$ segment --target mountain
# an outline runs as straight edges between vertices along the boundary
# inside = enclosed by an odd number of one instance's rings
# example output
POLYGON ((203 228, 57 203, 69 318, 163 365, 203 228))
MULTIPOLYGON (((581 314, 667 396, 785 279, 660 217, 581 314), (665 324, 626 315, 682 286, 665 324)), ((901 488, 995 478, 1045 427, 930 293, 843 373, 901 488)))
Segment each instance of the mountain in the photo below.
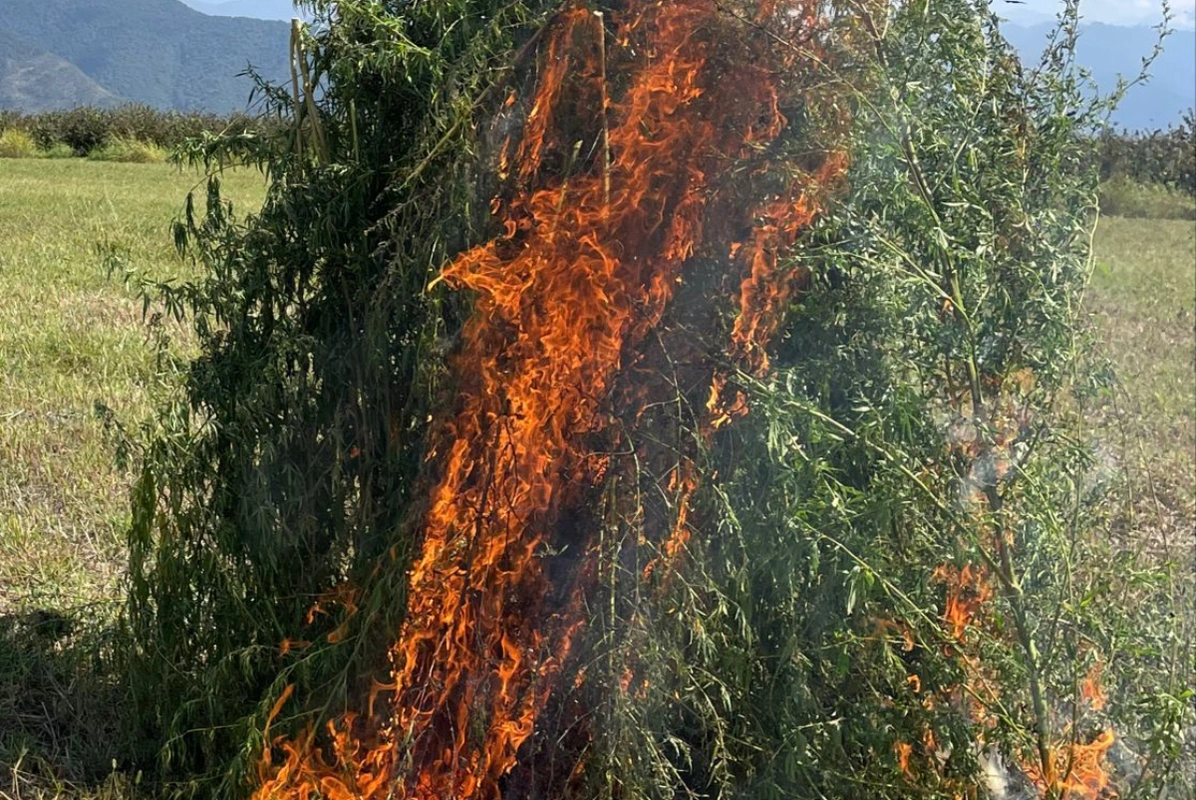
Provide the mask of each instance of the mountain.
POLYGON ((311 15, 307 12, 296 9, 292 0, 223 0, 223 2, 214 2, 210 0, 182 0, 190 7, 202 13, 214 16, 243 17, 267 20, 279 20, 288 21, 294 18, 309 19, 311 15))
POLYGON ((0 30, 0 108, 19 108, 28 112, 34 112, 69 109, 80 105, 107 106, 119 104, 121 99, 90 78, 70 62, 43 49, 36 47, 4 30, 0 30))
MULTIPOLYGON (((1166 39, 1163 52, 1152 66, 1149 82, 1130 89, 1112 120, 1115 125, 1133 130, 1151 131, 1180 121, 1185 110, 1196 107, 1196 31, 1176 30, 1166 39)), ((1151 53, 1157 39, 1157 32, 1148 27, 1129 27, 1093 23, 1082 26, 1077 51, 1078 62, 1089 70, 1095 83, 1106 93, 1116 86, 1119 76, 1134 77, 1139 73, 1142 59, 1151 53)), ((1002 27, 1005 37, 1018 51, 1026 63, 1036 64, 1052 26, 1049 22, 1031 26, 1009 24, 1002 27)))
MULTIPOLYGON (((252 63, 267 79, 287 79, 289 30, 283 22, 204 15, 175 0, 2 0, 4 29, 30 46, 68 61, 105 90, 124 99, 166 109, 226 112, 245 108, 253 83, 241 74, 252 63)), ((42 93, 52 96, 53 87, 46 85, 42 93)))

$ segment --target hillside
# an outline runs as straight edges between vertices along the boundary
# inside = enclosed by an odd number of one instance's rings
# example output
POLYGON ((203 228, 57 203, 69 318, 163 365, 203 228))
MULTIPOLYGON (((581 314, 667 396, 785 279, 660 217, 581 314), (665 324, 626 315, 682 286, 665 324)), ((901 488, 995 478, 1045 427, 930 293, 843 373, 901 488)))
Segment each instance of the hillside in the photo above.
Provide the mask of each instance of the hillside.
POLYGON ((30 45, 69 61, 90 79, 121 98, 162 108, 224 112, 244 108, 252 87, 250 79, 238 75, 251 63, 270 79, 283 79, 287 74, 288 29, 285 23, 250 19, 206 16, 174 0, 4 0, 5 29, 30 45))
POLYGON ((67 109, 81 105, 105 106, 118 104, 121 99, 94 81, 70 62, 43 49, 36 47, 4 30, 0 30, 0 108, 18 108, 30 112, 67 109))
POLYGON ((241 17, 270 20, 289 20, 295 17, 307 19, 311 16, 309 12, 297 10, 291 0, 182 0, 190 7, 205 14, 216 16, 241 17))

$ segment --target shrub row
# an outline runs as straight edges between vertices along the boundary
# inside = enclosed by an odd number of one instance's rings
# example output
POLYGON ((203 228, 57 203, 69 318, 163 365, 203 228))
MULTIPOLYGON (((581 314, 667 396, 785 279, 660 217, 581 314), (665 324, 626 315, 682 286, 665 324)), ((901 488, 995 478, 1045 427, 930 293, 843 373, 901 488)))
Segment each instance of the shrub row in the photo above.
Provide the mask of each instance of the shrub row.
MULTIPOLYGON (((270 120, 244 114, 222 115, 163 111, 145 105, 131 104, 109 109, 82 107, 70 110, 28 114, 0 109, 0 137, 11 131, 23 132, 32 142, 33 151, 18 134, 13 134, 0 145, 0 157, 60 156, 70 154, 82 156, 97 151, 131 150, 129 143, 137 142, 163 150, 173 149, 187 139, 210 133, 240 134, 252 131, 263 132, 273 124, 270 120)), ((1196 196, 1196 109, 1187 113, 1182 122, 1167 129, 1150 132, 1110 131, 1101 136, 1097 150, 1102 180, 1110 181, 1124 178, 1141 185, 1159 185, 1196 196)))
POLYGON ((1108 131, 1100 138, 1098 151, 1102 180, 1109 181, 1125 178, 1137 184, 1158 185, 1196 197, 1196 110, 1189 110, 1181 123, 1164 130, 1149 132, 1108 131))
MULTIPOLYGON (((170 151, 153 143, 125 137, 111 137, 85 154, 89 160, 135 163, 157 163, 166 161, 170 151)), ((26 159, 31 158, 74 158, 77 152, 61 141, 42 148, 31 134, 18 128, 9 128, 0 134, 0 158, 26 159)))
POLYGON ((62 154, 65 147, 71 154, 81 156, 121 147, 120 143, 138 142, 162 150, 173 149, 186 140, 207 133, 239 134, 254 131, 261 131, 269 125, 268 120, 244 114, 220 115, 162 111, 143 105, 126 105, 110 109, 83 107, 70 110, 28 114, 0 109, 0 136, 10 135, 15 143, 18 134, 24 134, 40 152, 62 154))

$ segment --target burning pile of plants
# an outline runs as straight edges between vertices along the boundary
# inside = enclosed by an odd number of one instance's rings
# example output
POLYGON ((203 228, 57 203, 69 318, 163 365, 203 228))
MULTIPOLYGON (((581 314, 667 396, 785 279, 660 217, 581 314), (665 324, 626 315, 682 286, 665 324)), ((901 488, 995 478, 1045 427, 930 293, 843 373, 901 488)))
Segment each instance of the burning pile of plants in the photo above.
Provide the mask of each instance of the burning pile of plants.
POLYGON ((129 668, 161 730, 163 765, 202 792, 260 798, 520 800, 533 798, 1013 796, 1093 798, 1175 785, 1175 728, 1186 715, 1179 661, 1102 597, 1101 545, 1089 534, 1101 493, 1076 426, 1087 394, 1078 327, 1096 185, 1084 138, 1107 102, 1087 100, 1070 60, 1074 7, 1037 73, 1020 67, 983 3, 780 0, 616 0, 596 2, 311 2, 326 24, 298 43, 295 85, 266 95, 289 120, 285 143, 224 139, 195 146, 197 160, 256 159, 275 179, 263 212, 241 223, 210 186, 206 213, 180 223, 179 245, 209 268, 203 282, 164 289, 167 302, 192 316, 204 350, 147 448, 133 507, 129 668), (1135 636, 1138 656, 1117 654, 1135 636))

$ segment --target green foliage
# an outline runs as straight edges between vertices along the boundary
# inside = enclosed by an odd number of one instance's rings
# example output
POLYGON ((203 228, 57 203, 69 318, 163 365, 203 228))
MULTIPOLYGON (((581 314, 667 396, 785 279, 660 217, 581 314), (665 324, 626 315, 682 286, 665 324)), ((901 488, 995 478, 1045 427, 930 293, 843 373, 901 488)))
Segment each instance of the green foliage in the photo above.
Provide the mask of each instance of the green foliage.
MULTIPOLYGON (((1014 776, 1068 743, 1087 744, 1097 726, 1111 724, 1140 762, 1114 779, 1124 797, 1190 789, 1179 768, 1183 725, 1192 722, 1181 623, 1112 603, 1119 592, 1152 598, 1153 608, 1179 609, 1165 564, 1123 556, 1094 537, 1105 489, 1083 429, 1084 407, 1103 389, 1086 362, 1080 303, 1090 268, 1089 238, 1095 219, 1098 173, 1090 167, 1092 137, 1114 99, 1091 101, 1074 63, 1074 6, 1037 71, 1019 65, 981 3, 911 3, 873 28, 887 31, 875 89, 859 96, 850 194, 795 254, 793 267, 814 269, 814 286, 794 309, 771 377, 739 376, 753 411, 717 441, 701 474, 719 478, 704 489, 703 518, 672 593, 595 613, 593 647, 613 664, 636 663, 645 674, 640 692, 620 695, 609 676, 589 763, 605 764, 581 797, 673 797, 697 786, 714 797, 938 797, 982 790, 975 745, 996 748, 1014 776), (978 724, 956 703, 927 704, 926 697, 968 682, 954 637, 943 621, 947 589, 932 577, 941 564, 984 568, 995 591, 989 624, 977 620, 970 648, 998 690, 978 724), (1112 660, 1105 675, 1113 705, 1102 715, 1083 711, 1077 685, 1098 658, 1112 660), (911 745, 914 775, 901 774, 896 746, 911 745), (922 745, 930 729, 942 750, 922 745), (1174 721, 1152 730, 1149 715, 1174 721)), ((635 596, 633 573, 613 597, 635 596)))
POLYGON ((1144 133, 1104 131, 1099 138, 1099 153, 1102 177, 1106 180, 1127 180, 1141 184, 1155 184, 1190 195, 1196 195, 1196 110, 1188 110, 1180 124, 1171 126, 1167 129, 1144 133))
MULTIPOLYGON (((1089 165, 1091 136, 1108 106, 1087 100, 1081 77, 1071 64, 1075 16, 1068 18, 1037 72, 1019 65, 980 3, 957 2, 911 3, 889 19, 876 91, 860 97, 850 196, 797 253, 793 264, 814 269, 815 286, 794 309, 774 373, 760 382, 741 375, 753 412, 718 443, 704 472, 721 476, 706 492, 706 513, 721 519, 717 536, 695 537, 686 574, 666 599, 605 622, 654 669, 643 700, 624 700, 599 727, 600 755, 636 797, 672 797, 679 782, 724 797, 876 797, 947 796, 980 779, 973 742, 997 747, 1007 761, 1033 765, 1070 736, 1086 745, 1091 729, 1071 730, 1062 708, 1080 708, 1076 686, 1096 656, 1117 661, 1107 675, 1115 707, 1084 726, 1112 723, 1150 767, 1120 784, 1125 796, 1150 797, 1164 785, 1178 786, 1179 723, 1170 726, 1161 747, 1145 716, 1164 707, 1191 722, 1184 655, 1168 650, 1176 625, 1109 606, 1109 550, 1091 537, 1103 492, 1078 416, 1064 412, 1100 389, 1082 368, 1080 297, 1087 280, 1098 175, 1089 165), (992 625, 971 629, 977 655, 999 689, 989 724, 974 724, 957 704, 925 705, 926 694, 966 682, 943 616, 946 589, 931 577, 940 563, 986 568, 995 590, 992 625), (914 777, 901 775, 894 747, 913 745, 914 777), (943 763, 921 745, 927 729, 950 754, 943 763), (1008 532, 1009 545, 994 542, 994 531, 1008 532)), ((1160 601, 1169 586, 1165 567, 1141 562, 1135 574, 1160 601)))
MULTIPOLYGON (((584 798, 941 796, 979 782, 975 741, 1028 765, 1084 731, 1067 728, 1080 679, 1096 659, 1106 659, 1112 707, 1094 723, 1112 722, 1149 764, 1121 796, 1149 796, 1174 783, 1181 728, 1190 718, 1182 646, 1168 646, 1165 620, 1109 607, 1108 588, 1125 579, 1090 535, 1104 490, 1080 425, 1085 404, 1103 388, 1086 370, 1080 316, 1099 181, 1090 147, 1111 102, 1088 97, 1073 60, 1077 6, 1069 2, 1060 30, 1036 70, 1019 64, 981 1, 903 3, 868 20, 877 57, 842 97, 855 108, 850 190, 792 257, 813 272, 813 288, 794 306, 770 376, 736 376, 753 413, 717 436, 703 458, 700 531, 672 582, 651 598, 630 591, 641 576, 607 551, 611 604, 595 604, 585 647, 596 676, 584 798), (968 677, 944 618, 945 594, 936 566, 984 567, 997 594, 968 641, 1000 689, 986 710, 992 726, 977 724, 957 702, 925 703, 928 694, 949 697, 968 677), (898 771, 897 745, 922 746, 928 729, 944 747, 919 750, 912 776, 898 771), (642 665, 642 692, 616 690, 628 660, 642 665), (1167 727, 1145 732, 1151 714, 1166 714, 1167 727)), ((291 731, 358 705, 399 626, 424 435, 468 301, 427 287, 447 259, 487 233, 496 143, 477 121, 497 119, 502 87, 527 79, 521 56, 557 3, 454 0, 410 4, 343 0, 336 24, 305 35, 303 102, 281 88, 262 87, 270 107, 287 122, 278 137, 232 134, 192 141, 184 155, 215 170, 202 210, 189 203, 176 241, 205 270, 198 281, 143 287, 194 328, 201 354, 186 366, 187 386, 140 441, 130 546, 127 669, 148 734, 162 743, 163 769, 210 796, 235 796, 264 745, 264 718, 287 685, 297 698, 271 730, 291 731), (221 197, 218 166, 238 159, 260 164, 274 180, 261 213, 239 218, 221 197), (279 643, 299 637, 314 644, 284 658, 279 643)), ((1166 596, 1156 571, 1134 572, 1151 597, 1166 596)), ((693 418, 680 411, 668 430, 694 436, 693 418)))
POLYGON ((1100 207, 1103 214, 1130 218, 1151 219, 1196 220, 1196 197, 1158 183, 1143 184, 1126 177, 1117 177, 1103 183, 1100 188, 1100 207))
POLYGON ((378 2, 339 3, 339 23, 308 40, 309 68, 326 91, 300 110, 282 90, 265 89, 269 106, 292 121, 279 138, 234 133, 193 143, 187 154, 214 167, 229 161, 260 163, 274 180, 261 212, 241 221, 223 201, 215 174, 204 202, 189 207, 177 233, 180 249, 204 268, 201 280, 156 288, 169 309, 191 321, 201 353, 188 367, 186 394, 165 409, 141 456, 143 466, 133 498, 128 626, 135 645, 127 666, 143 717, 163 743, 163 767, 225 797, 234 792, 261 750, 260 721, 285 683, 317 708, 341 709, 371 678, 402 613, 402 574, 373 574, 390 548, 401 564, 408 544, 402 528, 423 456, 423 437, 448 338, 461 322, 460 302, 424 289, 446 258, 477 237, 488 198, 485 175, 477 169, 476 108, 507 54, 527 35, 548 4, 456 0, 410 5, 398 16, 378 2), (337 645, 324 641, 344 612, 305 623, 306 612, 322 594, 349 580, 364 589, 347 637, 337 645), (279 657, 279 644, 295 636, 317 642, 298 659, 279 657))
POLYGON ((62 152, 64 146, 76 155, 85 156, 115 140, 139 141, 163 150, 173 150, 189 140, 209 135, 240 136, 266 135, 277 123, 265 117, 243 114, 221 115, 162 111, 143 105, 123 105, 113 108, 78 107, 67 111, 52 111, 35 114, 4 112, 0 115, 0 132, 11 130, 30 135, 41 150, 62 152))
POLYGON ((75 157, 75 152, 69 145, 59 142, 51 145, 47 148, 39 150, 41 157, 53 159, 62 159, 75 157))
POLYGON ((63 112, 49 112, 32 118, 30 128, 33 135, 41 147, 49 147, 58 143, 66 144, 78 155, 84 155, 103 144, 112 135, 105 110, 89 107, 82 107, 63 112))

